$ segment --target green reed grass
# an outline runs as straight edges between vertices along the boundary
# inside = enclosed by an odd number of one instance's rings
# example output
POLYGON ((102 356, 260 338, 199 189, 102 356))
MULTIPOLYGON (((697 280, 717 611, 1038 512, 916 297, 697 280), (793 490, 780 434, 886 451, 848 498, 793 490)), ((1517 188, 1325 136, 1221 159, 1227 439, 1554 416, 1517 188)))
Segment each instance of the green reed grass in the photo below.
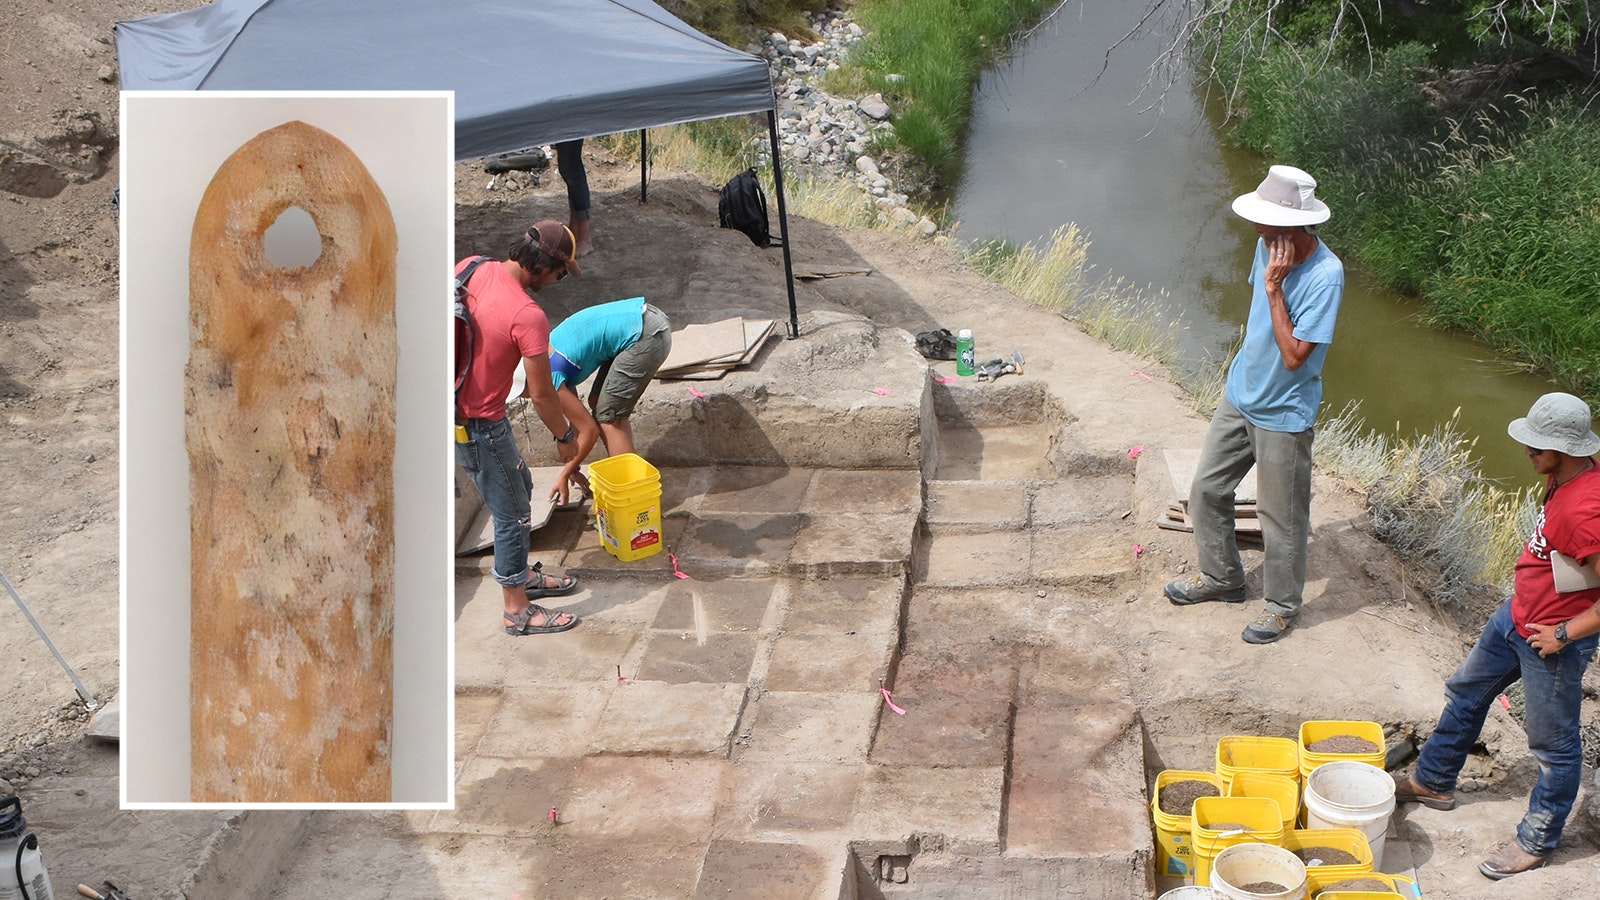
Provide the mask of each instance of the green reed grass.
POLYGON ((846 67, 856 71, 836 78, 860 81, 882 93, 896 111, 894 121, 896 142, 925 163, 939 179, 952 184, 959 173, 962 147, 971 113, 972 89, 982 68, 1024 22, 1031 21, 1055 4, 1050 0, 859 0, 853 11, 868 35, 850 52, 846 67))
POLYGON ((1374 533, 1406 560, 1420 564, 1425 573, 1420 589, 1445 605, 1460 605, 1476 595, 1478 586, 1494 587, 1497 597, 1510 589, 1513 565, 1531 528, 1539 504, 1535 490, 1506 490, 1483 479, 1472 456, 1473 443, 1458 431, 1459 410, 1449 421, 1426 434, 1388 436, 1368 429, 1361 421, 1357 403, 1319 421, 1314 446, 1316 461, 1325 471, 1364 487, 1374 533))

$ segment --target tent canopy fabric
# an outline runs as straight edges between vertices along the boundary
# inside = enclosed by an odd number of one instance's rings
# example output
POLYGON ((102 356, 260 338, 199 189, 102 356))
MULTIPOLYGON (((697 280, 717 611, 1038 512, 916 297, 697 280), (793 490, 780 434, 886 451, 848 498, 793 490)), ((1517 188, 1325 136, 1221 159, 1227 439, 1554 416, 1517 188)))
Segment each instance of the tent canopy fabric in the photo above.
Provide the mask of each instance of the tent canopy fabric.
POLYGON ((648 0, 337 0, 219 0, 193 9, 115 24, 122 87, 127 90, 454 90, 457 159, 470 159, 566 140, 774 109, 775 99, 766 61, 705 37, 648 0))

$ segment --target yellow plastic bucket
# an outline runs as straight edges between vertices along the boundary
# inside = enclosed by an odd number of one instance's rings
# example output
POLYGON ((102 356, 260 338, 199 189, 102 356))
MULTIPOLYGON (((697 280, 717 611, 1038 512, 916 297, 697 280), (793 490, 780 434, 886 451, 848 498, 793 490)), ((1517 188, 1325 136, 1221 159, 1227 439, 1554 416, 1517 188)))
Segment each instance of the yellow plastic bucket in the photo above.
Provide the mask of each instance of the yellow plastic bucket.
POLYGON ((1196 884, 1209 885, 1212 862, 1221 851, 1231 846, 1247 843, 1281 844, 1283 831, 1278 803, 1268 798, 1240 797, 1202 797, 1195 801, 1193 813, 1192 842, 1196 884))
POLYGON ((1231 785, 1233 776, 1239 771, 1252 770, 1284 776, 1299 781, 1299 748, 1296 740, 1285 738, 1232 735, 1219 738, 1216 750, 1216 771, 1223 780, 1225 794, 1231 785))
POLYGON ((1313 872, 1327 883, 1344 878, 1361 876, 1372 872, 1373 856, 1368 839, 1362 831, 1352 828, 1322 828, 1318 829, 1292 829, 1286 833, 1283 843, 1284 848, 1305 859, 1308 871, 1308 879, 1313 872), (1307 858, 1303 851, 1311 848, 1332 848, 1349 854, 1357 860, 1353 863, 1338 863, 1314 862, 1315 857, 1307 858))
POLYGON ((1302 781, 1318 765, 1337 760, 1352 760, 1364 762, 1383 769, 1386 753, 1386 744, 1382 726, 1375 722, 1364 721, 1318 720, 1302 722, 1298 738, 1299 768, 1302 781), (1335 736, 1348 736, 1363 739, 1375 745, 1377 749, 1373 752, 1337 753, 1317 752, 1308 750, 1308 746, 1335 736))
POLYGON ((1160 791, 1168 785, 1186 781, 1198 781, 1213 785, 1220 797, 1222 790, 1221 778, 1212 772, 1177 770, 1164 770, 1158 774, 1151 798, 1151 807, 1156 839, 1156 870, 1159 875, 1185 877, 1195 874, 1192 847, 1192 812, 1185 814, 1169 814, 1160 808, 1160 791))
POLYGON ((659 552, 664 546, 661 530, 661 490, 658 470, 636 454, 628 453, 606 458, 589 465, 589 482, 593 492, 597 531, 606 550, 622 562, 641 559, 659 552))
POLYGON ((1337 890, 1333 891, 1324 891, 1316 895, 1316 900, 1408 900, 1402 894, 1391 891, 1350 891, 1337 890))
POLYGON ((1375 892, 1383 897, 1386 890, 1405 898, 1420 897, 1420 893, 1414 890, 1415 882, 1407 876, 1376 872, 1342 873, 1329 871, 1321 867, 1312 867, 1307 870, 1308 897, 1318 900, 1325 897, 1375 892), (1354 885, 1357 881, 1367 887, 1340 888, 1340 885, 1354 885))
POLYGON ((1283 827, 1286 832, 1293 829, 1299 812, 1300 787, 1297 781, 1290 777, 1253 770, 1241 770, 1234 775, 1227 795, 1238 797, 1263 797, 1271 799, 1279 804, 1283 827))

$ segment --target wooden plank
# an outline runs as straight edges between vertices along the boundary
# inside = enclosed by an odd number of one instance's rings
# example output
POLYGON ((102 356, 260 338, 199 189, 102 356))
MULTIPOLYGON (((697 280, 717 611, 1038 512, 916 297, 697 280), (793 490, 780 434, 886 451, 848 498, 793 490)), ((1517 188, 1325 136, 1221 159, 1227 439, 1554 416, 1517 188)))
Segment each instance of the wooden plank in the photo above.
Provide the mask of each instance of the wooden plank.
POLYGON ((190 352, 186 372, 186 436, 191 472, 191 796, 198 802, 387 802, 391 799, 394 390, 396 378, 395 288, 396 232, 385 196, 353 153, 333 136, 302 122, 290 122, 256 136, 223 162, 201 198, 190 241, 190 352), (320 231, 321 255, 302 268, 281 268, 264 258, 264 233, 291 205, 308 213, 320 231))
POLYGON ((658 371, 664 372, 705 363, 712 360, 732 358, 736 359, 745 352, 744 324, 742 318, 732 318, 708 324, 694 324, 673 332, 671 350, 658 371))
MULTIPOLYGON (((1201 450, 1200 449, 1168 449, 1164 451, 1164 458, 1168 468, 1173 495, 1186 500, 1190 496, 1192 483, 1198 466, 1201 450)), ((1254 504, 1257 499, 1256 471, 1253 465, 1235 490, 1236 504, 1254 504)))

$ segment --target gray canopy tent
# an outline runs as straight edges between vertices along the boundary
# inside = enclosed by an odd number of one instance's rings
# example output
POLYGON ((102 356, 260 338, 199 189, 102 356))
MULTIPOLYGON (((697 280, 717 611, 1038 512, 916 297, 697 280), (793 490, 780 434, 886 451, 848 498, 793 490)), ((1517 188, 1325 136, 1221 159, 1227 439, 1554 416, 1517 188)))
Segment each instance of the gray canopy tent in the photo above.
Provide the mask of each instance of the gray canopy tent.
POLYGON ((274 0, 216 0, 209 5, 115 24, 122 88, 130 90, 454 90, 457 159, 470 159, 573 139, 763 111, 767 114, 790 315, 789 337, 799 334, 773 91, 766 61, 706 37, 648 0, 274 0))

